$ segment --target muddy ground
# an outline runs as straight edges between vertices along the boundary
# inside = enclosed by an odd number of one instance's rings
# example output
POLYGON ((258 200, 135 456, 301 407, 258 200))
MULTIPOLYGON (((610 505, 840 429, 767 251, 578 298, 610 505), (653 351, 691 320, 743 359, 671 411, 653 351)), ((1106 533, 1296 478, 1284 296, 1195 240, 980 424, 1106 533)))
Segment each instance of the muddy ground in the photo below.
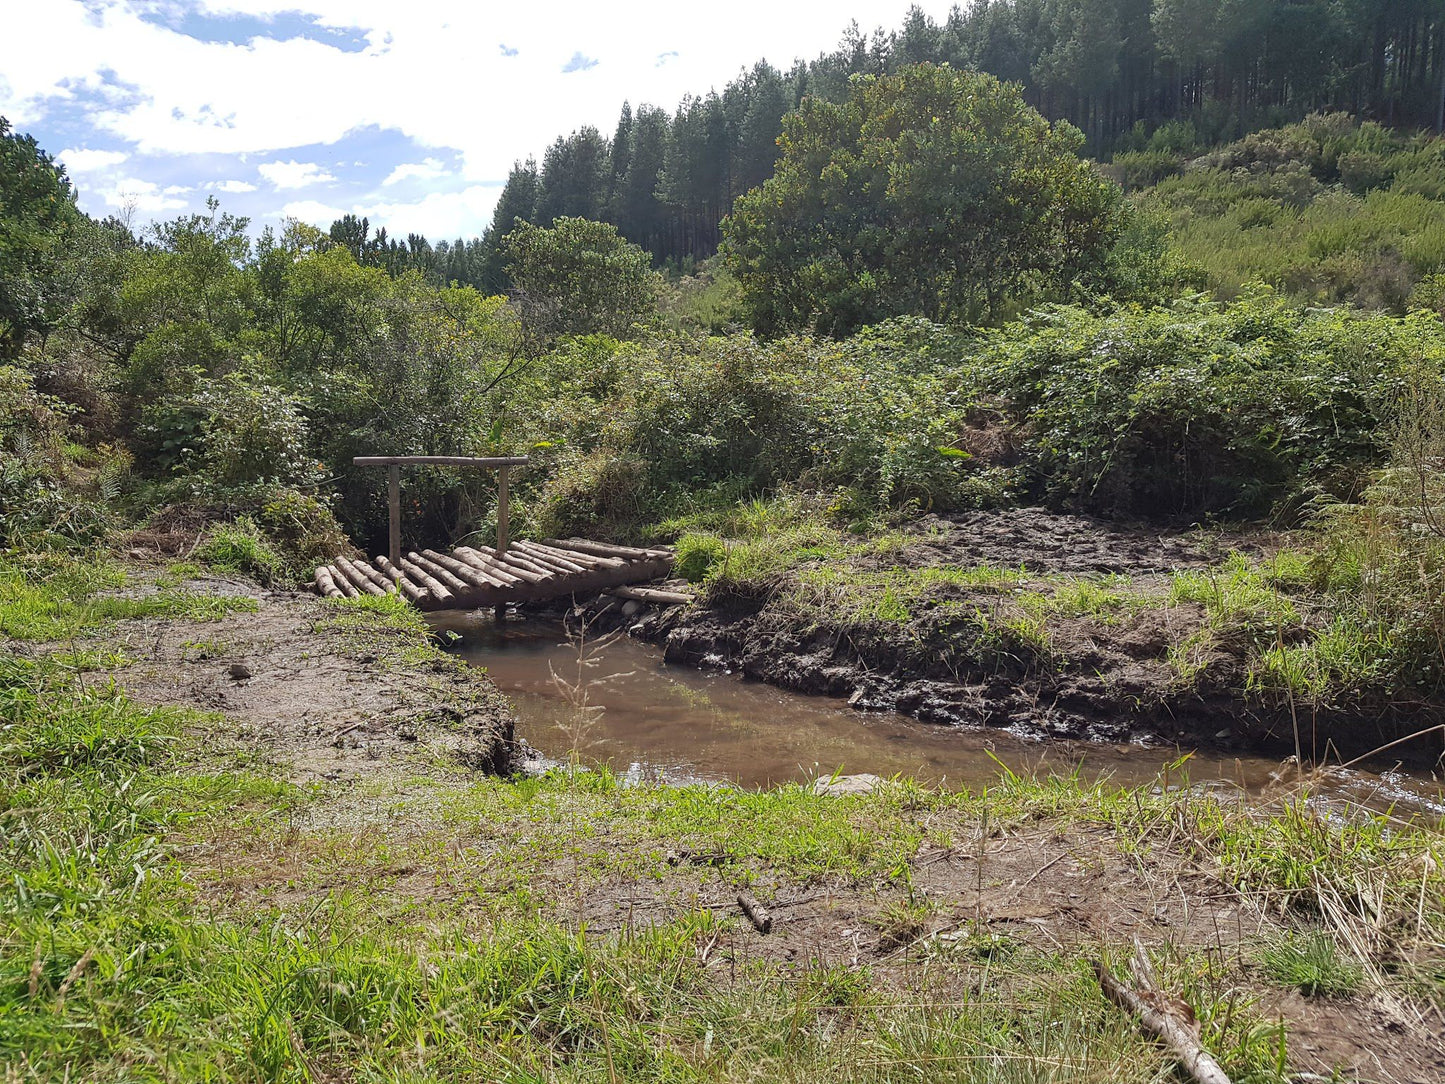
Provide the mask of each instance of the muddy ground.
MULTIPOLYGON (((1173 571, 1216 566, 1232 549, 1252 554, 1268 552, 1274 541, 1265 536, 1228 536, 1200 531, 1172 535, 1035 509, 922 517, 905 528, 917 541, 886 554, 851 557, 849 567, 863 573, 943 567, 1021 569, 1029 576, 1018 589, 1051 591, 1050 577, 1092 578, 1154 603, 1107 616, 1049 616, 1047 653, 989 638, 987 628, 1010 603, 998 587, 941 585, 904 621, 861 621, 830 616, 826 599, 799 606, 791 591, 799 572, 785 574, 773 591, 757 596, 715 598, 711 606, 623 613, 614 602, 601 620, 663 647, 667 661, 684 665, 726 668, 793 691, 841 698, 861 710, 887 710, 942 724, 1004 728, 1022 737, 1177 743, 1236 751, 1292 754, 1297 718, 1305 751, 1359 755, 1436 721, 1428 709, 1406 716, 1334 712, 1244 698, 1246 643, 1222 638, 1210 645, 1196 680, 1182 682, 1169 652, 1205 624, 1204 608, 1192 602, 1164 604, 1173 571)), ((1440 754, 1439 742, 1406 751, 1425 762, 1440 754)), ((609 604, 605 599, 588 610, 596 616, 609 604)))
MULTIPOLYGON (((385 820, 357 823, 354 807, 322 797, 289 832, 263 844, 248 834, 218 838, 191 852, 192 873, 214 906, 241 914, 266 906, 304 914, 329 892, 345 889, 384 902, 382 920, 443 922, 446 915, 476 924, 479 932, 523 893, 537 917, 585 929, 591 936, 621 936, 707 909, 728 921, 697 945, 698 959, 721 988, 752 981, 761 963, 804 980, 826 968, 847 968, 901 997, 945 1003, 967 997, 980 981, 1034 988, 1048 967, 1137 943, 1178 961, 1190 956, 1214 961, 1210 996, 1287 1028, 1291 1066, 1306 1079, 1422 1084, 1445 1080, 1445 1045, 1427 1009, 1380 993, 1308 998, 1274 984, 1258 967, 1258 948, 1285 935, 1291 923, 1260 899, 1235 891, 1178 839, 1130 851, 1110 829, 1063 815, 1040 815, 988 826, 952 814, 919 813, 930 834, 909 861, 908 889, 836 875, 801 875, 725 840, 653 836, 638 814, 550 813, 541 808, 462 815, 470 799, 448 785, 387 792, 385 820), (763 933, 744 917, 737 901, 743 887, 767 908, 772 925, 763 933)), ((873 782, 854 789, 844 776, 840 794, 865 793, 873 782)))
MULTIPOLYGON (((250 597, 256 601, 256 612, 236 612, 218 620, 154 619, 123 621, 106 636, 107 646, 119 650, 130 661, 114 678, 137 702, 220 713, 230 736, 298 782, 345 781, 425 770, 426 762, 440 757, 475 770, 502 773, 509 770, 513 723, 508 702, 485 677, 449 658, 417 648, 416 639, 365 614, 345 618, 313 596, 289 591, 268 591, 246 580, 207 576, 180 585, 185 591, 250 597)), ((125 593, 152 591, 143 570, 125 593)))

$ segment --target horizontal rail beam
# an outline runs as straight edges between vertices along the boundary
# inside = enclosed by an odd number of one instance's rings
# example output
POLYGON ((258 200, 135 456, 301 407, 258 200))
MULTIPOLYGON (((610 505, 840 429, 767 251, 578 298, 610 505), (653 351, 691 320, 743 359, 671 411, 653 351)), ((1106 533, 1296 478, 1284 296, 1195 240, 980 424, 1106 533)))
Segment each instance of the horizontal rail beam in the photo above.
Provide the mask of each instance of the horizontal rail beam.
POLYGON ((364 456, 354 457, 353 464, 357 466, 428 465, 437 465, 488 468, 496 468, 527 465, 530 457, 472 457, 450 456, 422 456, 364 456))

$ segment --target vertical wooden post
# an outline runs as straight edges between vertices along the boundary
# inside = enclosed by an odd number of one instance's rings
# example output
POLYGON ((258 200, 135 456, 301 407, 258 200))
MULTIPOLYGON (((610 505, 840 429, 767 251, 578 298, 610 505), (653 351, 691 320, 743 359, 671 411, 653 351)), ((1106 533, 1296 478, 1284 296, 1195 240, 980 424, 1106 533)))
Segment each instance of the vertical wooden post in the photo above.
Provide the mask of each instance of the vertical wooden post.
POLYGON ((388 466, 389 545, 389 558, 394 566, 399 566, 401 558, 400 517, 400 465, 393 463, 388 466))
POLYGON ((509 493, 508 484, 509 467, 503 466, 498 468, 498 495, 496 551, 499 557, 506 553, 509 542, 509 493))

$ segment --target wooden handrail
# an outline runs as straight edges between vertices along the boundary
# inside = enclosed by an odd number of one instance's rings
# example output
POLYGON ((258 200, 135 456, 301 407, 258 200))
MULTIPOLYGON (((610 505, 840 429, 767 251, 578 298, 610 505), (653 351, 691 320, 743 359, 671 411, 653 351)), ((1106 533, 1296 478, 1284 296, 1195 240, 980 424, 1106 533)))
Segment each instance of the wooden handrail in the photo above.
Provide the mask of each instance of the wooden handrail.
POLYGON ((523 466, 529 464, 529 457, 486 457, 422 456, 360 456, 352 458, 355 466, 386 466, 388 471, 389 559, 394 566, 399 566, 401 561, 400 526, 400 467, 404 465, 430 465, 470 467, 498 470, 497 553, 499 557, 507 552, 509 527, 509 469, 514 466, 523 466))

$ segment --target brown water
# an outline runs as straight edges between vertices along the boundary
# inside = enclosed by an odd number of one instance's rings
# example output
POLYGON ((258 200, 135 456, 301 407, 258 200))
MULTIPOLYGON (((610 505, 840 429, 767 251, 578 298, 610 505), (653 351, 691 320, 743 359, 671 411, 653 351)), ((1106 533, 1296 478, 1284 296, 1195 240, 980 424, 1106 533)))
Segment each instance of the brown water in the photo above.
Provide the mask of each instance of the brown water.
MULTIPOLYGON (((901 774, 932 785, 977 786, 997 782, 1002 769, 1104 778, 1126 785, 1187 781, 1240 787, 1253 793, 1268 787, 1282 767, 1278 760, 1255 756, 1238 757, 1159 746, 1021 740, 1003 731, 922 724, 899 715, 858 712, 832 699, 798 695, 731 674, 664 665, 659 650, 623 637, 580 652, 555 622, 511 621, 496 627, 489 616, 434 615, 436 626, 462 635, 454 650, 486 671, 515 704, 521 736, 550 762, 565 761, 575 746, 583 763, 609 767, 620 775, 671 782, 728 781, 751 787, 843 773, 901 774), (580 712, 566 686, 585 689, 587 708, 580 712)), ((1331 775, 1323 785, 1341 801, 1445 815, 1439 786, 1425 777, 1350 771, 1331 775)))

